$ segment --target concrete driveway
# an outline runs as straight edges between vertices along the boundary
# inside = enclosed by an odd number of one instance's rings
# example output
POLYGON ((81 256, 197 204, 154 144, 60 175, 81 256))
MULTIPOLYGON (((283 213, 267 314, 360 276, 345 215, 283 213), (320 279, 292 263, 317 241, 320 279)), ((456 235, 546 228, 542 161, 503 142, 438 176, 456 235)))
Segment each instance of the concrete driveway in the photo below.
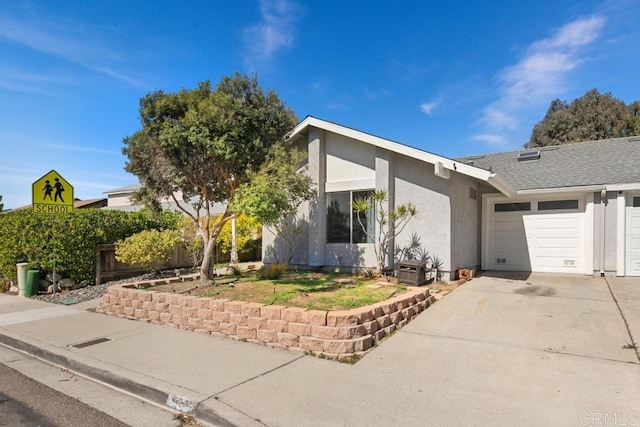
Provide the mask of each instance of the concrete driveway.
POLYGON ((427 310, 352 367, 308 357, 218 395, 216 399, 270 425, 416 425, 590 425, 640 425, 640 359, 631 345, 630 329, 638 342, 640 330, 638 311, 640 280, 627 280, 555 275, 509 275, 488 273, 465 284, 427 310))

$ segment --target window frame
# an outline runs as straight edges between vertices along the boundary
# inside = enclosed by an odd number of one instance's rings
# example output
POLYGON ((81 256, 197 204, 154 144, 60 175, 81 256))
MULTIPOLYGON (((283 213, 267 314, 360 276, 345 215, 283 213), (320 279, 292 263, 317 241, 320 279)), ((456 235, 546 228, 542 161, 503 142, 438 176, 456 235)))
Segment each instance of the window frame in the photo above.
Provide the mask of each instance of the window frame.
POLYGON ((531 211, 531 202, 509 202, 505 203, 494 203, 494 212, 514 212, 531 211))
POLYGON ((538 211, 566 210, 576 210, 580 208, 580 203, 578 199, 561 199, 559 200, 541 200, 537 202, 538 211), (567 204, 568 202, 572 206, 562 206, 562 204, 567 204))
MULTIPOLYGON (((354 234, 355 227, 360 227, 357 218, 357 214, 353 208, 353 203, 355 199, 362 197, 363 193, 371 194, 376 190, 372 189, 356 189, 352 190, 329 192, 325 193, 326 197, 325 212, 326 223, 325 244, 372 244, 374 241, 371 236, 363 232, 364 241, 354 241, 354 234), (330 233, 337 229, 331 225, 335 224, 342 229, 347 227, 340 227, 340 224, 333 223, 329 218, 330 214, 329 209, 332 202, 331 197, 348 194, 349 205, 348 220, 348 241, 338 241, 335 237, 331 238, 330 233)), ((367 217, 366 226, 375 228, 375 203, 372 203, 369 214, 367 217)), ((340 210, 339 214, 343 215, 346 213, 340 210)))

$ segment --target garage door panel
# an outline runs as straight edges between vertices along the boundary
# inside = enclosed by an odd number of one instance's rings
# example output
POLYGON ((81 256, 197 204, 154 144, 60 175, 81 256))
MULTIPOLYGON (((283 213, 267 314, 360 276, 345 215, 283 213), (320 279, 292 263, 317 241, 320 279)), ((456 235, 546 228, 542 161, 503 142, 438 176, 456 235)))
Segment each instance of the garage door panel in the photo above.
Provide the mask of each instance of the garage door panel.
POLYGON ((581 234, 581 230, 574 228, 570 229, 566 228, 561 228, 557 229, 551 229, 537 230, 536 237, 538 239, 550 239, 554 238, 563 239, 578 239, 581 234))
POLYGON ((631 238, 630 241, 630 247, 632 251, 640 251, 640 238, 631 238))
POLYGON ((580 253, 581 251, 579 246, 581 242, 580 238, 573 237, 569 238, 541 238, 537 240, 537 249, 555 249, 564 250, 565 252, 580 253))
POLYGON ((626 269, 626 275, 631 276, 640 276, 640 207, 635 206, 635 204, 631 203, 626 207, 626 255, 625 253, 626 261, 625 265, 626 269))
MULTIPOLYGON (((532 211, 498 212, 490 204, 490 229, 488 262, 492 268, 503 270, 517 270, 541 272, 579 272, 583 270, 584 250, 584 207, 579 211, 536 211, 537 201, 531 201, 532 211)), ((640 229, 640 220, 637 225, 640 229)))
POLYGON ((570 270, 577 270, 578 266, 577 259, 563 259, 548 257, 538 257, 537 262, 538 260, 538 268, 547 270, 547 272, 570 272, 570 270))

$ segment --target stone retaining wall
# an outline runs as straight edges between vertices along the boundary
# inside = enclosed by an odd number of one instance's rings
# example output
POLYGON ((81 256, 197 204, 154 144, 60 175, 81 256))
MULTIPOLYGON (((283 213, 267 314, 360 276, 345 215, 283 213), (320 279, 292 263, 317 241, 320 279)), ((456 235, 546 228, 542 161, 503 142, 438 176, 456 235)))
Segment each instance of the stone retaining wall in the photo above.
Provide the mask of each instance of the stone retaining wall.
POLYGON ((112 285, 101 301, 97 312, 158 324, 167 325, 218 336, 224 336, 272 347, 316 354, 339 359, 366 352, 379 340, 405 325, 435 301, 428 288, 409 288, 406 293, 380 303, 347 311, 325 311, 201 297, 141 290, 129 285, 112 285))

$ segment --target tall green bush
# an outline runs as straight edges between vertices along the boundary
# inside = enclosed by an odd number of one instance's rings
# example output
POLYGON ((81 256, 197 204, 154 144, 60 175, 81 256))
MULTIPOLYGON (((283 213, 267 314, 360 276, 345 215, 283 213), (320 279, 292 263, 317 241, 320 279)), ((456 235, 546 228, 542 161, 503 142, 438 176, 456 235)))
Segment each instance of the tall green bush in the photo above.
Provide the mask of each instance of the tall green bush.
POLYGON ((51 215, 22 210, 0 214, 0 273, 12 280, 16 279, 16 262, 28 262, 30 267, 48 271, 52 270, 55 251, 56 271, 76 281, 88 280, 92 282, 95 276, 96 245, 114 243, 142 230, 153 229, 162 230, 175 228, 180 215, 168 212, 155 214, 145 210, 138 212, 130 212, 90 209, 79 209, 66 214, 51 215))
POLYGON ((182 233, 178 230, 166 230, 161 231, 155 230, 144 230, 116 243, 116 259, 121 262, 139 266, 145 268, 150 268, 157 272, 166 262, 174 251, 176 246, 182 239, 182 233))

